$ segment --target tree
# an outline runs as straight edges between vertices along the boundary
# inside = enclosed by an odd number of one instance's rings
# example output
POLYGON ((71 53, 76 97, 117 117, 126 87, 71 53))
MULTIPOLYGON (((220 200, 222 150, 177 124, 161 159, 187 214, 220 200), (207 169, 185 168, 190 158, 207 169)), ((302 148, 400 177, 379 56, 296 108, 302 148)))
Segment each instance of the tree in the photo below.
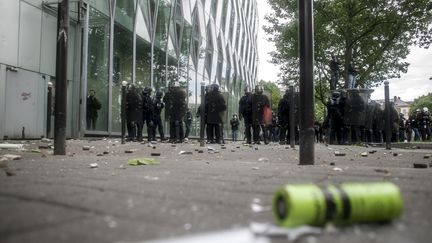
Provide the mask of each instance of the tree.
MULTIPOLYGON (((341 72, 342 76, 347 80, 347 68, 350 63, 354 65, 358 71, 357 82, 358 86, 368 88, 377 86, 385 80, 400 77, 400 73, 406 73, 409 63, 402 61, 409 53, 409 46, 416 45, 426 48, 430 45, 432 33, 432 0, 379 0, 367 1, 345 0, 314 0, 314 40, 316 99, 325 104, 330 77, 328 64, 332 53, 342 62, 341 72)), ((272 62, 281 66, 281 83, 285 85, 290 82, 297 83, 299 79, 298 46, 298 13, 297 0, 268 0, 274 12, 265 17, 270 22, 270 26, 263 27, 269 35, 269 40, 275 42, 277 52, 272 53, 272 62)))
POLYGON ((422 110, 423 107, 426 107, 430 110, 428 111, 432 111, 432 93, 428 93, 427 95, 420 96, 420 97, 414 100, 410 107, 410 113, 413 113, 418 109, 422 110))
POLYGON ((271 97, 269 97, 271 102, 271 107, 273 111, 277 111, 278 104, 279 102, 282 98, 282 93, 279 87, 275 83, 271 82, 267 82, 263 80, 262 79, 259 83, 263 88, 264 91, 270 94, 271 97))

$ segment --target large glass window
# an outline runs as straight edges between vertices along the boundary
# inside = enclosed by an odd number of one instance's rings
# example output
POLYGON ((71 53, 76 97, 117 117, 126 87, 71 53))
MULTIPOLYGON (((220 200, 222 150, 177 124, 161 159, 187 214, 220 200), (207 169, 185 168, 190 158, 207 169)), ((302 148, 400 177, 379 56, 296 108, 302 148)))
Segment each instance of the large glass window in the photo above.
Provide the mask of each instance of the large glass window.
POLYGON ((112 107, 112 132, 121 132, 121 81, 126 80, 124 81, 132 82, 133 54, 133 31, 132 33, 133 25, 134 7, 133 5, 134 1, 124 0, 116 0, 116 10, 114 30, 114 39, 113 62, 112 107))
POLYGON ((90 8, 89 17, 88 44, 88 65, 87 88, 89 94, 92 89, 94 91, 94 95, 100 104, 99 110, 97 105, 88 98, 86 102, 87 112, 86 116, 87 120, 87 129, 89 130, 108 131, 108 99, 109 101, 108 90, 109 85, 108 78, 109 43, 109 36, 110 22, 108 17, 97 10, 93 8, 90 8))

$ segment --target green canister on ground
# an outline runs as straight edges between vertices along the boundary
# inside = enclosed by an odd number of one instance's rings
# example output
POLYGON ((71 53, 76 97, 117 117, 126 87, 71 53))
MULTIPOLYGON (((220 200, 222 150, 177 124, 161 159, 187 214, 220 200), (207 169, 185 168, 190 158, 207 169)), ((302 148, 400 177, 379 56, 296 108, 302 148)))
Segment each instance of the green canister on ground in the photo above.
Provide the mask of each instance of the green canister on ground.
POLYGON ((390 221, 397 218, 401 215, 403 208, 403 203, 399 189, 395 184, 388 182, 379 182, 377 183, 346 183, 339 185, 330 185, 323 187, 311 184, 287 185, 277 190, 273 198, 273 213, 276 219, 278 225, 286 227, 293 227, 301 225, 308 225, 321 226, 328 222, 339 224, 373 222, 383 222, 390 221))

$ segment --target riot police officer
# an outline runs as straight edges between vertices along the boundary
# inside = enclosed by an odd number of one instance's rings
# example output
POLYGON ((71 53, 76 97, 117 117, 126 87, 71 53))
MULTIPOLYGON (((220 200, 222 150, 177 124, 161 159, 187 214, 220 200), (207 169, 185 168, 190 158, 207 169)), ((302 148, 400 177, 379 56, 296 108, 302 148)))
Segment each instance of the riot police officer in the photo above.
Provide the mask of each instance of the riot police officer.
POLYGON ((244 89, 245 95, 240 99, 239 104, 239 118, 240 122, 243 118, 244 120, 245 129, 246 143, 251 145, 252 141, 252 136, 251 132, 252 126, 252 106, 251 97, 252 97, 251 93, 247 87, 244 89))
POLYGON ((149 87, 145 87, 142 92, 143 106, 142 112, 143 116, 143 121, 142 126, 143 128, 145 123, 147 126, 148 141, 150 141, 154 139, 152 138, 153 132, 153 102, 151 96, 152 90, 153 89, 149 87))
POLYGON ((222 140, 222 131, 223 115, 226 110, 226 103, 222 94, 220 93, 218 84, 213 84, 211 90, 207 96, 206 108, 207 120, 207 125, 209 128, 209 137, 210 141, 215 141, 216 143, 220 144, 222 140))
POLYGON ((336 143, 337 144, 341 144, 343 143, 342 139, 343 139, 342 135, 343 129, 343 105, 341 101, 341 96, 340 92, 336 91, 333 91, 330 99, 327 104, 328 116, 328 123, 330 129, 329 138, 329 143, 332 144, 336 143))
POLYGON ((186 103, 186 93, 180 86, 179 82, 172 82, 169 84, 169 88, 164 98, 164 101, 166 105, 166 111, 169 115, 168 116, 170 123, 170 141, 172 142, 179 143, 183 142, 184 137, 183 126, 183 120, 186 113, 187 106, 186 103))
POLYGON ((127 141, 136 141, 140 138, 142 123, 142 98, 136 89, 135 84, 129 84, 126 95, 126 118, 127 124, 128 136, 127 141))
POLYGON ((287 89, 283 97, 279 102, 278 107, 278 120, 280 128, 280 134, 279 138, 280 140, 280 144, 285 144, 288 140, 289 142, 289 111, 290 107, 289 102, 289 90, 287 89))
POLYGON ((264 120, 264 110, 269 108, 270 104, 269 100, 266 95, 263 94, 263 89, 261 85, 257 85, 255 88, 255 92, 252 96, 251 100, 252 106, 252 113, 253 135, 253 139, 255 144, 260 144, 260 133, 262 132, 265 144, 268 144, 268 138, 264 120))
POLYGON ((163 126, 161 117, 161 113, 165 106, 162 100, 163 92, 159 91, 157 91, 155 96, 153 100, 153 111, 154 109, 153 116, 153 129, 152 138, 155 139, 156 137, 156 129, 158 129, 161 141, 165 141, 163 126))

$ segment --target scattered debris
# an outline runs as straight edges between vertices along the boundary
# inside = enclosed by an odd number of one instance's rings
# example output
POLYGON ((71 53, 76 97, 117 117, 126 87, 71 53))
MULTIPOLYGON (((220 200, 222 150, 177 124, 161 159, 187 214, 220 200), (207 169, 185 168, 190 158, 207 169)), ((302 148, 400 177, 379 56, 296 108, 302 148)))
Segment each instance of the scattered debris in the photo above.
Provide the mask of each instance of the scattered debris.
POLYGON ((104 151, 103 154, 106 155, 110 153, 108 151, 104 151))
POLYGON ((216 150, 212 147, 207 147, 208 151, 214 151, 216 150))
POLYGON ((191 155, 194 154, 190 151, 180 151, 179 154, 182 155, 191 155))
POLYGON ((337 156, 345 156, 346 154, 339 151, 334 151, 334 155, 337 156))
POLYGON ((38 148, 39 149, 51 149, 51 144, 41 144, 43 145, 39 145, 38 148))
POLYGON ((22 144, 0 144, 0 149, 13 149, 20 150, 24 148, 24 145, 22 144))
POLYGON ((83 146, 82 149, 83 151, 87 151, 90 150, 90 146, 83 146))
POLYGON ((273 238, 287 238, 289 242, 295 242, 301 237, 308 235, 316 235, 322 233, 322 229, 318 227, 304 226, 293 228, 283 228, 279 227, 266 223, 250 223, 250 231, 256 236, 263 236, 273 238))
POLYGON ((236 150, 232 149, 231 152, 236 152, 236 150))
POLYGON ((373 150, 368 152, 371 154, 375 154, 377 151, 377 150, 373 150))
POLYGON ((110 216, 106 216, 104 219, 107 224, 109 228, 115 228, 117 227, 117 223, 114 219, 114 218, 110 216))
POLYGON ((399 157, 399 153, 395 152, 394 154, 393 152, 393 156, 397 157, 398 155, 399 157))
POLYGON ((375 172, 380 173, 384 173, 386 175, 391 175, 391 174, 388 170, 384 169, 374 169, 375 172))
POLYGON ((145 176, 144 179, 151 181, 155 181, 159 180, 159 177, 145 176))
POLYGON ((252 167, 252 170, 259 170, 261 168, 257 167, 252 167))
POLYGON ((339 172, 343 172, 343 169, 338 167, 334 167, 336 168, 333 168, 333 171, 339 172))
POLYGON ((432 157, 432 154, 426 154, 426 156, 425 154, 423 158, 425 159, 428 159, 432 157))
POLYGON ((96 155, 99 156, 99 157, 104 155, 102 154, 99 153, 99 154, 96 155))
POLYGON ((368 152, 362 152, 360 155, 363 157, 367 157, 368 156, 368 152))
POLYGON ((92 163, 88 165, 91 167, 89 168, 98 168, 98 163, 92 163))
POLYGON ((424 163, 413 163, 413 168, 418 168, 423 169, 428 168, 428 164, 424 163))
POLYGON ((161 153, 158 153, 154 152, 149 155, 153 156, 161 156, 161 153))
POLYGON ((171 144, 171 147, 176 147, 176 145, 175 144, 171 144))
POLYGON ((3 154, 5 155, 1 156, 7 160, 20 160, 21 158, 21 156, 20 155, 8 154, 3 154))
POLYGON ((259 150, 259 148, 257 147, 253 148, 256 150, 259 150))
POLYGON ((262 157, 257 160, 260 162, 269 162, 269 159, 265 157, 262 157))
POLYGON ((226 149, 226 147, 224 146, 222 146, 221 149, 226 149))
POLYGON ((335 166, 335 162, 330 162, 330 166, 335 166))
POLYGON ((41 141, 43 143, 51 143, 51 139, 46 138, 42 138, 41 141))
POLYGON ((157 144, 157 141, 152 141, 149 143, 153 144, 157 144))
POLYGON ((199 150, 198 153, 204 153, 204 151, 203 150, 199 150))
POLYGON ((131 150, 125 150, 125 153, 132 153, 136 150, 129 149, 131 150))
POLYGON ((160 163, 155 159, 151 158, 133 158, 135 159, 130 159, 128 160, 128 164, 132 166, 143 165, 156 165, 160 163))

